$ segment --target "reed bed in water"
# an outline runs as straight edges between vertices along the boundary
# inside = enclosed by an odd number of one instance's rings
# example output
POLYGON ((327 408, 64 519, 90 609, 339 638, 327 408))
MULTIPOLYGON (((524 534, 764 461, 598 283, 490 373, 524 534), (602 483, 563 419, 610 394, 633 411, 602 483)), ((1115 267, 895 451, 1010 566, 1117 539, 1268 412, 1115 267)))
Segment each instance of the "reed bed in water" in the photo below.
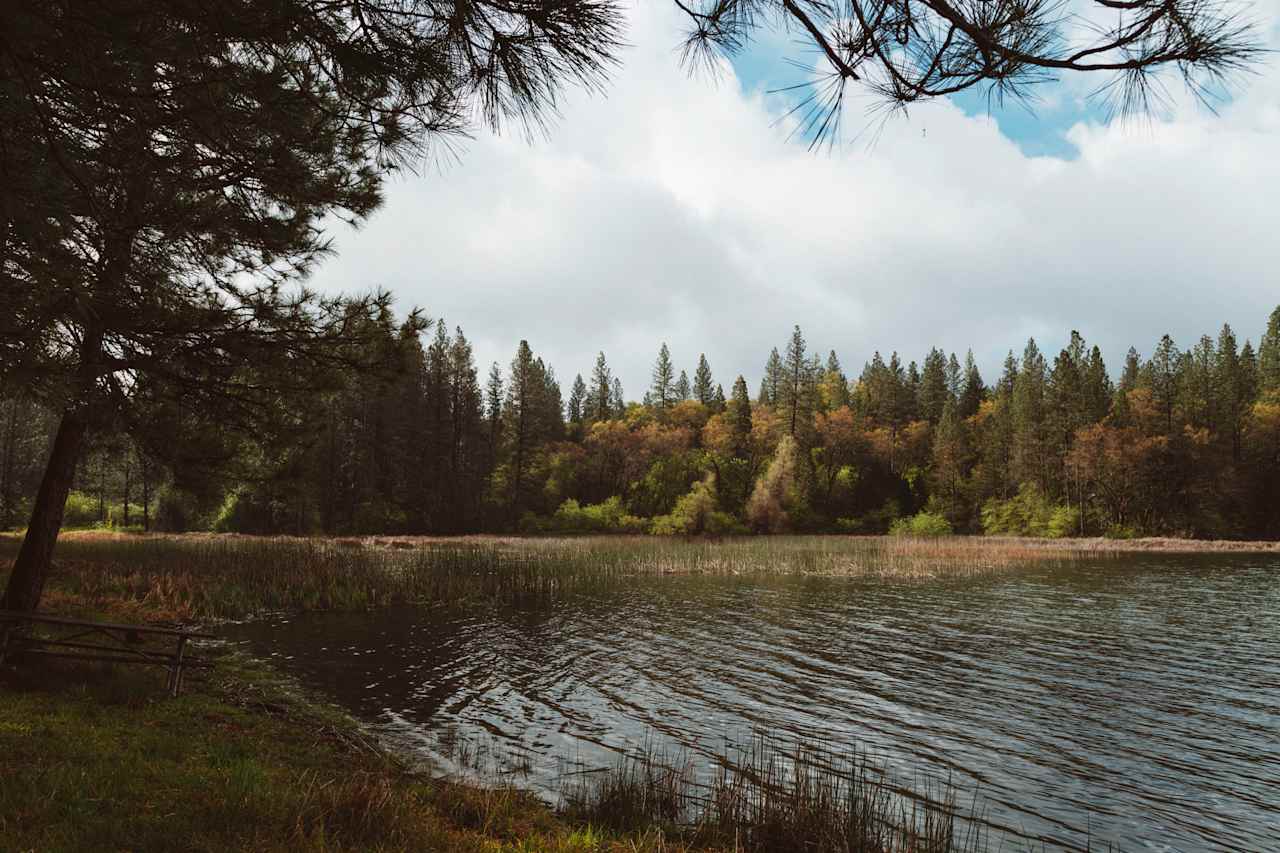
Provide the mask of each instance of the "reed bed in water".
MULTIPOLYGON (((399 537, 337 538, 269 537, 205 534, 137 535, 90 532, 65 534, 59 543, 49 588, 50 602, 65 608, 110 606, 176 618, 238 618, 269 610, 358 609, 400 603, 456 603, 470 599, 512 604, 545 602, 570 592, 601 590, 635 577, 679 574, 869 576, 906 580, 980 576, 1046 561, 1069 559, 1089 553, 1068 544, 955 537, 932 539, 832 536, 744 537, 709 540, 644 537, 523 538, 509 537, 411 538, 399 537)), ((15 556, 20 538, 6 534, 0 537, 0 567, 15 556)))
POLYGON ((913 793, 896 786, 884 766, 861 754, 836 753, 817 744, 802 743, 784 746, 760 737, 734 757, 721 759, 718 771, 708 780, 696 780, 691 762, 646 749, 602 773, 579 776, 564 789, 562 809, 571 820, 599 825, 627 833, 659 828, 694 846, 758 853, 772 853, 802 849, 819 853, 943 853, 983 850, 986 846, 980 814, 961 815, 950 784, 926 781, 922 790, 913 793))

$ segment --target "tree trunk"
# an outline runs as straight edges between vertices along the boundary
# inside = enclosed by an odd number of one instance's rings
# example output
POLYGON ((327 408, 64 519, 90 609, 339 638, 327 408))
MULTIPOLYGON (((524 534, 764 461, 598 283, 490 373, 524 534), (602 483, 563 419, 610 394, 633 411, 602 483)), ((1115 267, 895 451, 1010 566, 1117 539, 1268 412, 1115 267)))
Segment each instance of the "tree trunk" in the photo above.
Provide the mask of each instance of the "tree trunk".
POLYGON ((125 528, 128 528, 130 523, 130 497, 132 466, 131 467, 130 449, 126 449, 125 454, 124 483, 123 500, 122 523, 125 528))
POLYGON ((15 478, 16 458, 15 446, 17 437, 18 397, 7 401, 8 415, 6 427, 3 468, 0 472, 0 529, 7 529, 14 521, 16 498, 15 478))
POLYGON ((87 428, 87 420, 82 412, 70 410, 63 414, 55 438, 51 454, 38 491, 28 527, 3 596, 0 600, 0 609, 31 612, 38 607, 61 525, 65 506, 87 428))

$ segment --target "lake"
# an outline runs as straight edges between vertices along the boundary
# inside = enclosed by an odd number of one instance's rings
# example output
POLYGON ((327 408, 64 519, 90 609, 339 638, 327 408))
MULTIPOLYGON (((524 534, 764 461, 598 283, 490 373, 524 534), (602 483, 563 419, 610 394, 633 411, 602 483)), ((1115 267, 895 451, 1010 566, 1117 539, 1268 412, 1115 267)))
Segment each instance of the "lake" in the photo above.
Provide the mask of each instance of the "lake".
POLYGON ((401 608, 354 614, 307 614, 226 626, 224 632, 374 726, 398 747, 445 761, 449 742, 484 743, 523 767, 527 786, 553 792, 568 761, 604 767, 645 743, 706 758, 748 743, 754 733, 818 741, 837 749, 866 749, 906 780, 922 775, 949 776, 964 806, 977 791, 994 840, 1076 849, 1107 842, 1126 850, 1280 850, 1280 561, 1274 555, 1130 555, 1033 568, 985 580, 897 582, 862 578, 669 576, 628 579, 612 589, 531 608, 401 608))

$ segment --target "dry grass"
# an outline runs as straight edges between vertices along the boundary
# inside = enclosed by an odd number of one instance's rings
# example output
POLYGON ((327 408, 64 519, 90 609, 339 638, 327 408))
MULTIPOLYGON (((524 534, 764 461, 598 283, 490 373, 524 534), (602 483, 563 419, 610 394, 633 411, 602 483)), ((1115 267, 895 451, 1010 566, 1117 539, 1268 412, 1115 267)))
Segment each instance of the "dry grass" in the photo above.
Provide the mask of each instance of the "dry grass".
MULTIPOLYGON (((69 614, 110 609, 113 616, 187 621, 205 618, 241 618, 264 611, 358 609, 401 603, 454 603, 477 600, 535 606, 575 592, 608 590, 642 577, 695 574, 729 576, 789 575, 878 578, 898 582, 979 577, 1061 562, 1133 553, 1280 552, 1278 542, 1213 542, 1173 539, 1036 539, 981 537, 908 538, 904 537, 806 536, 689 538, 631 536, 545 537, 263 537, 213 534, 147 535, 76 531, 62 536, 44 607, 69 614)), ((0 578, 21 541, 17 535, 0 533, 0 578)))
MULTIPOLYGON (((499 537, 417 538, 393 537, 341 538, 265 537, 208 534, 146 535, 83 532, 63 535, 48 591, 47 607, 69 613, 112 607, 119 616, 159 615, 177 621, 204 618, 238 618, 269 610, 361 609, 399 603, 454 603, 472 599, 523 605, 549 601, 571 592, 605 589, 637 577, 682 574, 860 576, 904 581, 983 576, 1033 565, 1132 550, 1135 543, 1104 540, 1037 540, 952 537, 921 539, 894 537, 811 536, 692 539, 634 536, 538 538, 499 537)), ((17 554, 18 536, 0 535, 0 561, 17 554)))
POLYGON ((822 853, 942 853, 982 850, 986 847, 981 814, 961 816, 953 789, 945 783, 925 780, 918 791, 912 793, 897 784, 885 766, 861 754, 838 753, 817 744, 776 744, 760 736, 747 748, 718 762, 720 769, 711 779, 698 779, 686 757, 665 755, 646 748, 606 773, 584 776, 564 793, 565 811, 572 819, 627 832, 654 826, 689 843, 750 853, 787 853, 800 849, 822 853))

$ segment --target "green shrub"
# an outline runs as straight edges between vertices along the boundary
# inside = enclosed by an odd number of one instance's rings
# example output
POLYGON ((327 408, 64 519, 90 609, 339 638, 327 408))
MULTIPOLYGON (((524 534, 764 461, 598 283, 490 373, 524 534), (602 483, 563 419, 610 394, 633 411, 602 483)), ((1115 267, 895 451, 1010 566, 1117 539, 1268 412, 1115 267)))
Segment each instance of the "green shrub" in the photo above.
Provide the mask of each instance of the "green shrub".
POLYGON ((856 525, 858 532, 873 534, 887 533, 901 516, 901 506, 898 500, 890 497, 880 508, 869 512, 857 519, 844 519, 844 523, 848 525, 856 525))
POLYGON ((600 503, 583 505, 574 499, 565 500, 549 519, 529 521, 522 518, 521 529, 526 532, 597 533, 626 533, 643 532, 645 523, 643 519, 628 514, 619 496, 613 496, 600 503))
POLYGON ((650 532, 658 535, 697 534, 709 534, 720 535, 745 532, 745 527, 730 514, 719 510, 714 475, 708 474, 704 479, 696 483, 690 491, 678 499, 672 513, 655 517, 650 526, 650 532))
POLYGON ((71 491, 68 496, 64 509, 63 528, 89 527, 97 525, 100 521, 99 506, 97 499, 87 494, 77 491, 71 491))
POLYGON ((1006 500, 990 499, 983 506, 981 515, 984 534, 992 535, 1029 536, 1059 538, 1069 536, 1078 530, 1080 519, 1078 510, 1068 505, 1053 503, 1037 485, 1024 482, 1016 496, 1006 500))
POLYGON ((1047 535, 1051 538, 1065 538, 1073 536, 1079 531, 1081 516, 1078 508, 1066 505, 1057 505, 1051 514, 1047 526, 1047 535))
POLYGON ((197 498, 189 492, 172 486, 163 486, 156 496, 155 525, 157 530, 168 532, 183 532, 207 528, 206 518, 202 512, 197 498))
POLYGON ((1137 530, 1133 526, 1114 523, 1108 526, 1104 531, 1104 537, 1110 539, 1132 539, 1138 536, 1137 530))
POLYGON ((929 537, 950 535, 954 532, 952 526, 946 518, 939 514, 923 511, 911 517, 897 519, 890 527, 890 534, 896 536, 908 536, 929 537))

